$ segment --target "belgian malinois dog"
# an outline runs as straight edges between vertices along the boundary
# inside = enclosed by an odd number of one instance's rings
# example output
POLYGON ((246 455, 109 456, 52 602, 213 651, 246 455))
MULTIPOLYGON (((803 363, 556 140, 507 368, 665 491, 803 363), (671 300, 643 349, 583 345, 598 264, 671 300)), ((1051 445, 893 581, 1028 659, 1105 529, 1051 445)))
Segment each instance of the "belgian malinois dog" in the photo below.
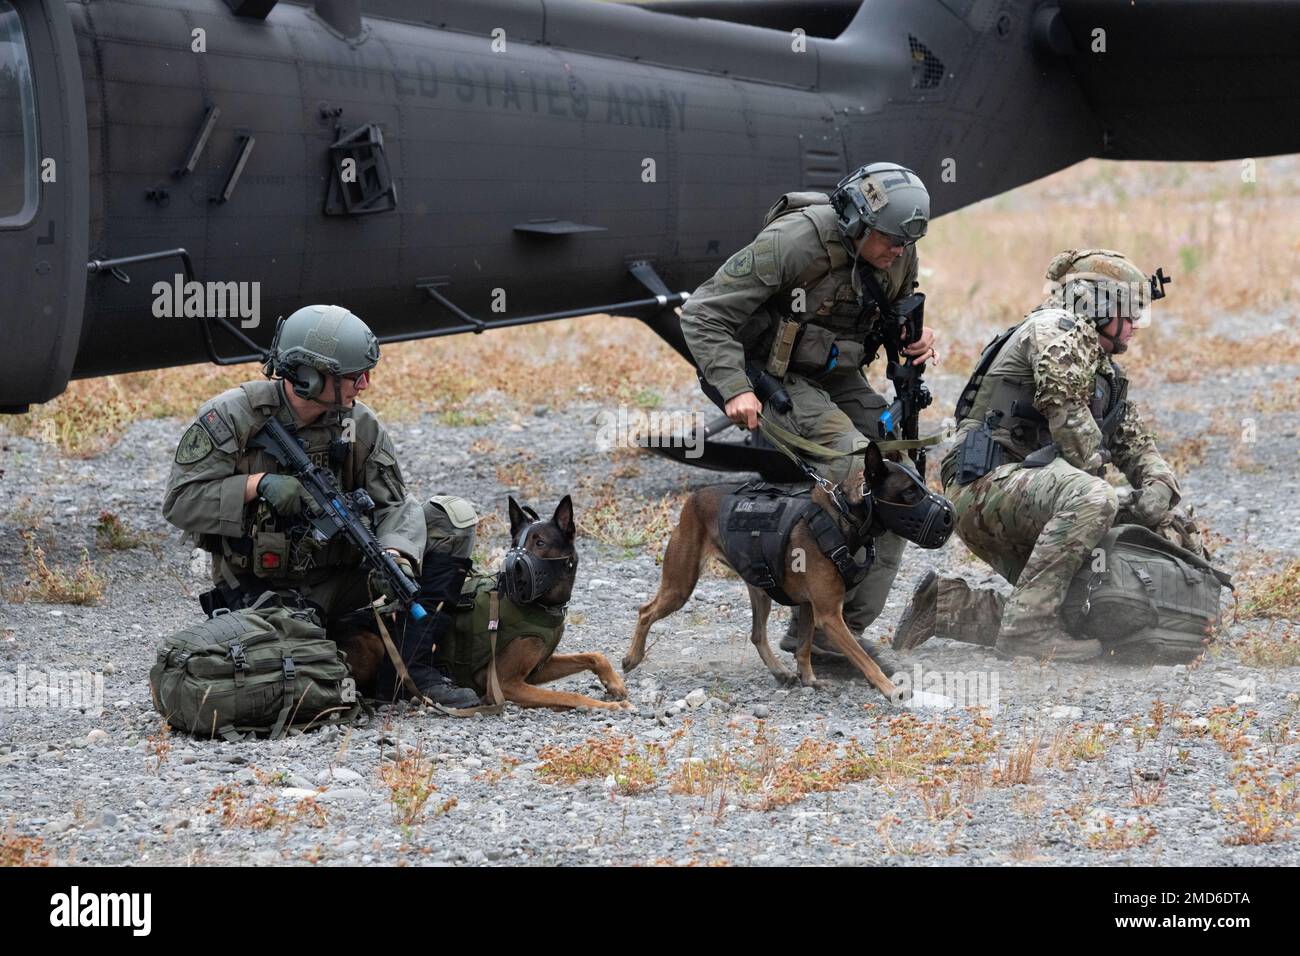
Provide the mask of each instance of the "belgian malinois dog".
MULTIPOLYGON (((804 520, 798 521, 790 535, 784 563, 786 571, 782 587, 787 595, 801 606, 797 650, 798 680, 805 686, 820 687, 811 664, 814 628, 822 629, 839 652, 851 661, 874 687, 892 701, 900 697, 897 689, 854 638, 843 618, 844 582, 834 563, 822 553, 804 520), (793 561, 795 549, 802 549, 803 561, 793 561)), ((658 593, 639 610, 638 623, 630 646, 621 663, 625 673, 632 671, 645 657, 647 634, 653 624, 680 609, 694 592, 705 559, 715 556, 730 567, 720 543, 720 512, 723 499, 735 489, 733 485, 705 487, 689 495, 665 553, 658 593)), ((855 467, 840 488, 852 512, 865 508, 867 486, 877 499, 912 504, 925 494, 901 466, 885 459, 874 444, 867 446, 862 467, 855 467)), ((781 684, 790 684, 796 679, 773 654, 767 639, 767 623, 773 601, 766 591, 747 584, 752 610, 751 639, 764 663, 781 684)), ((812 499, 833 516, 838 513, 827 492, 815 484, 812 499)), ((869 532, 874 538, 885 531, 874 519, 869 532)))
MULTIPOLYGON (((624 683, 605 656, 598 652, 568 654, 548 653, 545 640, 521 626, 516 633, 504 633, 509 615, 502 615, 503 629, 498 635, 495 662, 496 680, 503 698, 520 706, 566 710, 582 706, 615 710, 631 708, 624 683), (584 671, 595 673, 611 699, 600 700, 577 693, 545 689, 540 685, 584 671)), ((508 498, 512 548, 507 554, 499 586, 498 602, 511 601, 558 616, 557 626, 562 630, 564 609, 569 602, 575 581, 578 561, 575 545, 576 530, 572 501, 566 494, 549 520, 540 519, 536 512, 508 498)), ((381 637, 361 627, 331 636, 347 653, 359 691, 367 697, 372 693, 384 651, 381 637)), ((490 663, 473 675, 474 688, 486 696, 491 683, 490 663)), ((487 640, 486 635, 473 634, 474 639, 487 640)))

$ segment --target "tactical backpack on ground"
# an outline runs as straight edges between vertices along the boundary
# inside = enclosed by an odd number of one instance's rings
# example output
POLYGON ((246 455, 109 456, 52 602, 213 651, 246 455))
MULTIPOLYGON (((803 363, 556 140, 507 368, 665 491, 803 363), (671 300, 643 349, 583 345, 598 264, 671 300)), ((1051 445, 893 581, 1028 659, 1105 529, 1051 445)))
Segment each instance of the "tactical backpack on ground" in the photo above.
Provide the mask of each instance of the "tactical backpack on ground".
POLYGON ((149 674, 154 707, 173 728, 206 738, 241 739, 246 735, 265 735, 279 740, 292 728, 305 729, 354 721, 361 709, 345 656, 327 636, 311 611, 284 608, 269 591, 248 609, 223 612, 169 635, 158 648, 157 659, 149 674))
POLYGON ((1094 554, 1073 580, 1060 614, 1071 632, 1099 639, 1107 650, 1122 656, 1147 658, 1170 663, 1189 662, 1202 653, 1204 641, 1219 623, 1221 589, 1233 587, 1229 575, 1212 567, 1206 560, 1139 525, 1117 525, 1103 538, 1094 554))
POLYGON ((499 689, 494 687, 495 659, 509 644, 520 637, 533 636, 543 641, 544 651, 533 671, 543 666, 555 651, 563 635, 565 623, 564 608, 550 609, 537 604, 516 604, 505 595, 495 574, 475 574, 468 577, 462 588, 460 601, 451 614, 451 626, 434 653, 434 664, 447 669, 458 686, 471 688, 499 705, 499 689))
POLYGON ((864 578, 874 558, 874 544, 869 537, 864 542, 850 541, 832 517, 812 499, 810 489, 752 481, 741 486, 723 499, 719 512, 719 536, 726 559, 746 583, 762 589, 776 602, 788 606, 797 604, 783 590, 790 534, 799 520, 806 520, 819 548, 837 567, 847 590, 864 578), (868 547, 865 562, 856 562, 853 556, 861 545, 868 547))

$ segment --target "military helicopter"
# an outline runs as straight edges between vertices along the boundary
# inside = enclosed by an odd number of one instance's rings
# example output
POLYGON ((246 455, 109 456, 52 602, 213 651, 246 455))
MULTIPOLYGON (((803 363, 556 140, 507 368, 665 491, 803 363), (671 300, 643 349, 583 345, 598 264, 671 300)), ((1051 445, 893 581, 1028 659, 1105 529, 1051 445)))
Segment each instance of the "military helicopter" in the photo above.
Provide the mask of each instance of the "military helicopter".
POLYGON ((883 158, 907 164, 929 183, 938 215, 1090 158, 1206 160, 1296 151, 1300 22, 1293 0, 763 0, 661 0, 643 4, 557 0, 0 0, 0 270, 4 293, 0 408, 12 412, 59 395, 70 378, 207 361, 228 364, 259 359, 279 316, 308 301, 342 302, 367 318, 386 343, 609 312, 640 317, 689 361, 673 308, 752 234, 772 198, 791 189, 828 189, 858 164, 883 158))

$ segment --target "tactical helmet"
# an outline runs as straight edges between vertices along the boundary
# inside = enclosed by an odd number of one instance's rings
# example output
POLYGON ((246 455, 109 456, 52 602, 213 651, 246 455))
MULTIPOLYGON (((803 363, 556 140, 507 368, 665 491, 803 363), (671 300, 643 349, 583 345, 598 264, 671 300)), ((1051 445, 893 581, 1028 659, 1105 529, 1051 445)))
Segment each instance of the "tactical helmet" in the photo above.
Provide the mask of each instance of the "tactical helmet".
POLYGON ((1160 270, 1158 287, 1156 277, 1148 277, 1121 253, 1106 249, 1064 250, 1051 260, 1047 270, 1049 302, 1083 317, 1092 319, 1100 328, 1118 316, 1130 319, 1134 328, 1148 327, 1150 323, 1150 305, 1153 298, 1163 297, 1163 283, 1168 281, 1160 270))
POLYGON ((926 235, 930 213, 930 197, 920 178, 910 170, 893 163, 873 163, 860 168, 842 180, 831 195, 830 200, 838 215, 838 226, 844 238, 855 246, 872 228, 901 240, 909 246, 926 235))
POLYGON ((374 368, 379 361, 380 351, 376 337, 361 319, 343 307, 334 305, 312 305, 300 309, 279 322, 264 370, 267 375, 276 375, 292 383, 294 390, 301 398, 314 399, 321 395, 326 375, 350 375, 374 368))

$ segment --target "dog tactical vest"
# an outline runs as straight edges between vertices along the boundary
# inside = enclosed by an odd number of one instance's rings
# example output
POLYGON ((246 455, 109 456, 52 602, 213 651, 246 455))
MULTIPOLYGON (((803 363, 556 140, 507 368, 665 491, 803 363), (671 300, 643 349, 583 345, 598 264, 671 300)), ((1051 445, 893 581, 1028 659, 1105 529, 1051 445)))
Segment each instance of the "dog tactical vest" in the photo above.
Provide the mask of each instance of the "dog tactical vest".
POLYGON ((554 613, 536 604, 516 605, 499 589, 497 575, 474 574, 463 584, 460 602, 451 614, 451 625, 442 643, 435 649, 434 666, 448 668, 458 686, 472 688, 482 696, 487 693, 486 670, 492 663, 490 628, 492 592, 498 593, 498 618, 496 652, 499 656, 511 642, 523 637, 538 637, 544 644, 543 654, 530 676, 551 657, 562 638, 565 622, 564 612, 554 613))
POLYGON ((719 513, 719 535, 727 561, 747 584, 763 589, 774 601, 787 606, 798 604, 783 591, 790 534, 799 520, 806 520, 819 548, 835 564, 847 589, 859 583, 866 574, 874 558, 874 548, 868 537, 866 561, 858 564, 852 556, 862 544, 848 538, 829 514, 811 498, 811 490, 791 491, 789 487, 753 482, 741 486, 723 499, 719 513))

